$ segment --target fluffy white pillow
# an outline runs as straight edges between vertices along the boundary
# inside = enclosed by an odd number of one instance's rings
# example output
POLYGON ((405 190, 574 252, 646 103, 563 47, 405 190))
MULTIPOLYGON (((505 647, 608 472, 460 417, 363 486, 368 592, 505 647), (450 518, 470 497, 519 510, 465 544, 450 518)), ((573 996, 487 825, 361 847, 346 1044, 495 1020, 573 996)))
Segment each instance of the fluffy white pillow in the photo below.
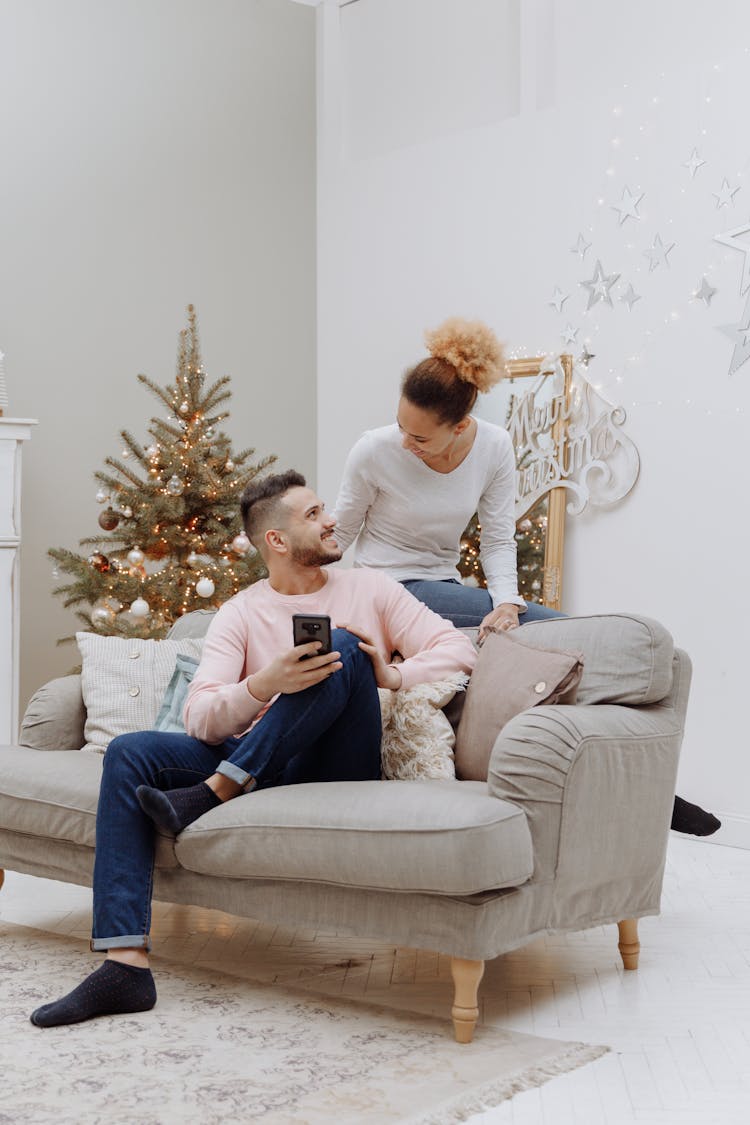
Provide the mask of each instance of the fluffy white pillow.
POLYGON ((84 750, 103 753, 111 739, 118 735, 134 731, 152 729, 164 695, 173 673, 178 655, 200 657, 204 638, 187 638, 179 640, 128 639, 78 631, 76 638, 82 657, 82 694, 87 713, 84 750))
POLYGON ((469 677, 460 673, 454 677, 440 682, 419 684, 414 687, 395 692, 379 689, 383 730, 381 755, 383 776, 388 779, 455 778, 454 752, 455 732, 442 710, 458 691, 464 691, 469 677))

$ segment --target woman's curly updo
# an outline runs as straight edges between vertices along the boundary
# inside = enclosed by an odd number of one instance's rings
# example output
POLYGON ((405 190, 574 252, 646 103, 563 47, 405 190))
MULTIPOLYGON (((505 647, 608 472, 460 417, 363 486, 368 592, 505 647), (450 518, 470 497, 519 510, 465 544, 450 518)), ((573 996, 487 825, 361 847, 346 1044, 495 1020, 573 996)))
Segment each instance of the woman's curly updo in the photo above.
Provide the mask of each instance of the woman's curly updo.
POLYGON ((434 412, 441 423, 456 425, 473 409, 478 393, 486 393, 504 375, 504 359, 501 346, 492 330, 481 322, 454 317, 445 321, 437 328, 426 332, 424 337, 431 356, 405 372, 400 389, 405 398, 417 407, 434 412))

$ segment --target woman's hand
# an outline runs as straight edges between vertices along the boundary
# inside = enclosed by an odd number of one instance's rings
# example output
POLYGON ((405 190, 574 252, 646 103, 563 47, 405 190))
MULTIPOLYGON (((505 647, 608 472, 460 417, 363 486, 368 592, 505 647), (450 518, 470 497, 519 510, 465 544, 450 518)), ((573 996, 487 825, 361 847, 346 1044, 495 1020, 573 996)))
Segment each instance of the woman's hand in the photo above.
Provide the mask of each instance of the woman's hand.
POLYGON ((321 645, 321 641, 313 641, 295 647, 281 654, 262 669, 248 677, 246 684, 248 691, 257 699, 265 703, 278 694, 293 694, 320 682, 342 668, 340 653, 336 651, 321 656, 315 655, 321 645), (310 659, 302 659, 307 654, 310 659))
POLYGON ((371 639, 360 630, 352 625, 344 624, 336 626, 345 629, 360 638, 359 648, 367 654, 372 662, 376 683, 378 687, 396 691, 400 689, 402 681, 401 673, 395 668, 388 664, 383 656, 373 643, 371 639))
POLYGON ((479 641, 484 640, 488 629, 492 626, 495 630, 506 631, 519 627, 519 607, 512 603, 502 603, 491 611, 481 622, 479 628, 479 641))

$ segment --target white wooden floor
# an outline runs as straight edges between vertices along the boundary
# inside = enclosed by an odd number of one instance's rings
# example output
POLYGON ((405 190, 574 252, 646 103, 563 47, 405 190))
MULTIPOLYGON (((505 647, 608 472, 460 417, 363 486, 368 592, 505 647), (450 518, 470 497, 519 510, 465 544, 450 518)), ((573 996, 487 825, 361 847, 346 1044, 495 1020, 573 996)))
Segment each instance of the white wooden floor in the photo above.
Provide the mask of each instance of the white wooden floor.
MULTIPOLYGON (((638 972, 624 974, 617 951, 616 926, 541 940, 488 964, 482 987, 483 1022, 543 1036, 610 1045, 612 1052, 596 1062, 516 1097, 472 1119, 472 1124, 613 1125, 636 1122, 654 1125, 745 1125, 750 1119, 750 852, 675 836, 671 838, 661 917, 641 921, 641 962, 638 972)), ((309 931, 282 929, 203 909, 156 905, 153 931, 155 955, 217 969, 240 977, 285 983, 327 994, 360 997, 371 1002, 448 1016, 452 992, 448 959, 435 954, 309 931)), ((9 873, 0 896, 0 918, 46 930, 89 936, 90 891, 9 873)))

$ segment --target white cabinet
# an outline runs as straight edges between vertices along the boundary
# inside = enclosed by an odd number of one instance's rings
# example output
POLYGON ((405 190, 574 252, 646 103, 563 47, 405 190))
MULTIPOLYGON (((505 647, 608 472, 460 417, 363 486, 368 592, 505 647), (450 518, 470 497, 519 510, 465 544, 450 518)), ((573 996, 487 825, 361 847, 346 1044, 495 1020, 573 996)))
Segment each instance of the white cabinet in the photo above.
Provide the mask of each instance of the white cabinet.
POLYGON ((19 555, 21 539, 21 458, 23 442, 31 438, 31 428, 36 424, 35 420, 0 417, 0 745, 11 744, 16 741, 18 729, 19 664, 19 555))

